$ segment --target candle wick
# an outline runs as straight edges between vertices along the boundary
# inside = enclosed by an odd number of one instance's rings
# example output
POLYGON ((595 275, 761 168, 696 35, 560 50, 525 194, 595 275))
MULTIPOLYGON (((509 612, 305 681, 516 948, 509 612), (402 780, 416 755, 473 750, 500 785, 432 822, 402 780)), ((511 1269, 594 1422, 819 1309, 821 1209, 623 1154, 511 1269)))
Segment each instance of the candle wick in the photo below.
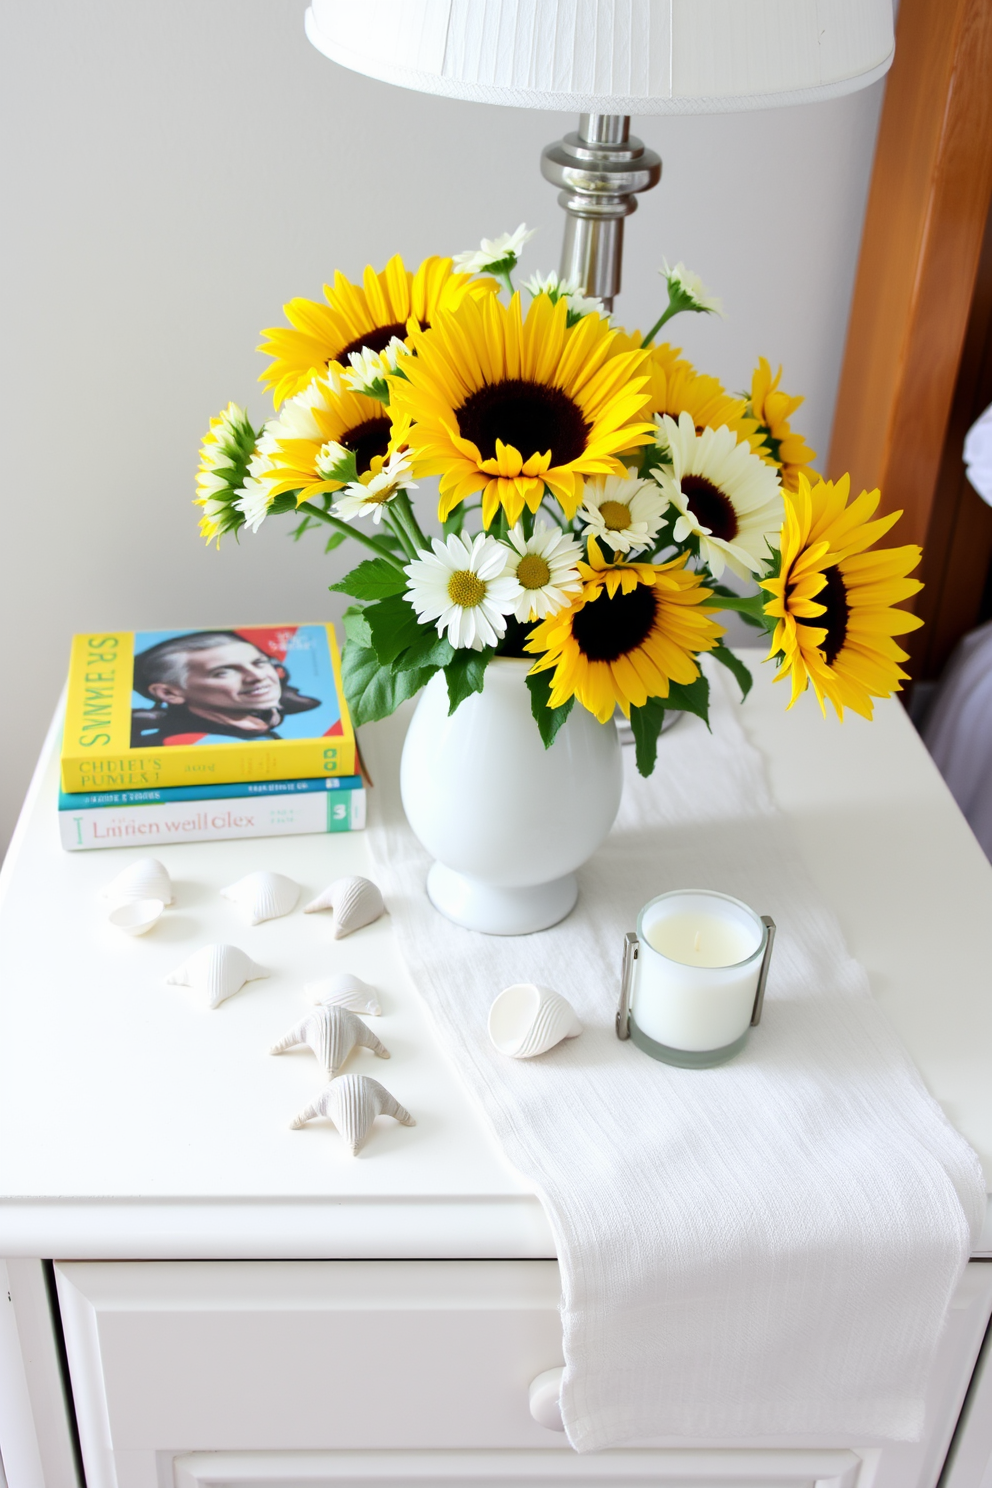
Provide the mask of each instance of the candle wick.
POLYGON ((697 930, 695 934, 693 950, 697 953, 701 950, 701 932, 697 930))

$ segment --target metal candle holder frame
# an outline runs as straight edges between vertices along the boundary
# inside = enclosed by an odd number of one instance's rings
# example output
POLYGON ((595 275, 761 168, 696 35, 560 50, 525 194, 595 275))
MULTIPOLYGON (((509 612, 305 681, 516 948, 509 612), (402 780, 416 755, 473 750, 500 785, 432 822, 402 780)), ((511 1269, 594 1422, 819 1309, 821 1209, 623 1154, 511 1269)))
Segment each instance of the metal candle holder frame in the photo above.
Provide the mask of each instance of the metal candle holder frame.
MULTIPOLYGON (((629 1040, 630 1002, 633 983, 634 965, 638 958, 640 941, 636 932, 627 932, 624 939, 619 1005, 616 1016, 616 1037, 621 1040, 629 1040)), ((776 930, 775 922, 769 915, 761 915, 760 919, 767 932, 764 952, 749 1026, 754 1027, 760 1023, 767 980, 776 930)))

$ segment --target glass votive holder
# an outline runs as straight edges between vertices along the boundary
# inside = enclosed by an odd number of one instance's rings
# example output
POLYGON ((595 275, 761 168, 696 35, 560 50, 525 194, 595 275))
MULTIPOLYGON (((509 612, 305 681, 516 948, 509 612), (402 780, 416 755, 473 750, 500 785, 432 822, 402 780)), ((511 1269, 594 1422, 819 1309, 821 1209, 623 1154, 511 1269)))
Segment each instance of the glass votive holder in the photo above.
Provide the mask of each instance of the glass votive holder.
POLYGON ((648 902, 639 913, 636 932, 626 935, 616 1035, 630 1040, 655 1059, 683 1068, 708 1068, 728 1061, 744 1047, 750 1027, 759 1023, 775 930, 774 922, 735 898, 709 890, 664 893, 648 902))

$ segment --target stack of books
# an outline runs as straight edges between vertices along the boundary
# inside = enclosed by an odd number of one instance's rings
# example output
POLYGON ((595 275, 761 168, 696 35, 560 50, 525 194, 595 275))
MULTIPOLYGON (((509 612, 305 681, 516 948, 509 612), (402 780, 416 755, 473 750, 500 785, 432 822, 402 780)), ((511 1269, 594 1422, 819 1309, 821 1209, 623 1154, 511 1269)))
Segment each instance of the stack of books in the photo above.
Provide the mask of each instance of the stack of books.
POLYGON ((192 630, 78 635, 73 640, 62 751, 58 817, 62 844, 67 850, 356 830, 365 826, 366 798, 340 676, 340 660, 333 625, 307 624, 192 630))

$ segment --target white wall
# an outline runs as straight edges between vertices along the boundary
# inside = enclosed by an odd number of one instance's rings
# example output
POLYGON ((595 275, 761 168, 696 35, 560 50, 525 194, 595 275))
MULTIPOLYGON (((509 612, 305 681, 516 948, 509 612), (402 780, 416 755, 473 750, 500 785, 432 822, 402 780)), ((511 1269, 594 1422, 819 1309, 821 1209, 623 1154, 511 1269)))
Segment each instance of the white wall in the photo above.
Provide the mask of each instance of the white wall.
MULTIPOLYGON (((231 398, 264 413, 255 343, 292 294, 316 296, 336 266, 353 275, 399 250, 412 262, 431 252, 456 251, 525 220, 540 229, 524 260, 527 270, 556 267, 562 215, 537 166, 541 146, 575 125, 571 117, 453 102, 400 91, 344 72, 317 54, 303 38, 304 0, 22 0, 6 8, 0 66, 2 243, 0 372, 5 430, 1 457, 0 601, 7 656, 0 792, 0 849, 8 836, 64 672, 70 635, 76 630, 319 618, 340 608, 326 590, 347 549, 325 559, 316 536, 292 546, 277 523, 218 554, 200 543, 191 501, 198 440, 209 417, 231 398)), ((630 221, 620 317, 643 328, 662 307, 656 265, 682 258, 725 298, 727 321, 682 318, 678 338, 701 365, 741 389, 759 352, 786 365, 788 387, 807 393, 803 424, 815 449, 827 446, 880 102, 880 87, 834 103, 741 116, 635 122, 635 129, 664 157, 664 180, 630 221)))

